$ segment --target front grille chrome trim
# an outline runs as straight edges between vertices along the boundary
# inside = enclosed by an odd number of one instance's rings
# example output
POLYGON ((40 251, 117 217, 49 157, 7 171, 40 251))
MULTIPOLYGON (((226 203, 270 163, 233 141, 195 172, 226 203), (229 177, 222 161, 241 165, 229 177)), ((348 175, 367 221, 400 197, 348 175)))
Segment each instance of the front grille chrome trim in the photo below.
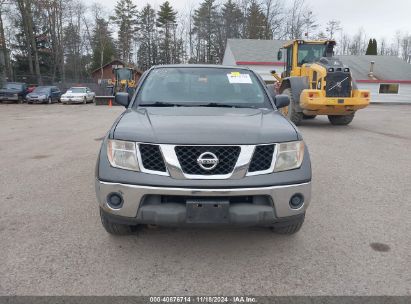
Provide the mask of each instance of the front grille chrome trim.
POLYGON ((253 145, 186 145, 139 143, 136 143, 137 149, 137 156, 141 171, 143 173, 159 175, 165 176, 169 176, 175 179, 213 180, 237 179, 241 179, 248 176, 262 175, 264 174, 273 173, 276 159, 278 145, 274 143, 253 145), (197 175, 184 173, 177 156, 175 148, 179 146, 191 146, 212 147, 231 146, 240 147, 240 153, 234 167, 233 171, 227 174, 211 175, 197 175), (148 170, 143 166, 141 153, 139 147, 140 144, 156 145, 160 148, 166 168, 166 172, 148 170), (262 146, 264 145, 274 145, 273 159, 269 169, 262 171, 248 172, 248 169, 253 157, 256 146, 262 146))

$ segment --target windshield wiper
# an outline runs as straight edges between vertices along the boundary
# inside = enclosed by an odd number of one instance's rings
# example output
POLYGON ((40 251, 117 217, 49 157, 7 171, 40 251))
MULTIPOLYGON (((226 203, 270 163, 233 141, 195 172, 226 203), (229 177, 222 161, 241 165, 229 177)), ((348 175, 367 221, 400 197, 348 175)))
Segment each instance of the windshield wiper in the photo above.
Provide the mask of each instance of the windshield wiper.
POLYGON ((144 107, 174 107, 183 106, 185 105, 172 103, 166 102, 162 102, 158 101, 156 102, 150 103, 146 103, 140 104, 137 106, 144 107))
POLYGON ((234 108, 255 108, 257 107, 241 105, 234 104, 230 104, 220 103, 212 102, 210 103, 204 104, 200 104, 196 106, 203 107, 217 107, 234 108))

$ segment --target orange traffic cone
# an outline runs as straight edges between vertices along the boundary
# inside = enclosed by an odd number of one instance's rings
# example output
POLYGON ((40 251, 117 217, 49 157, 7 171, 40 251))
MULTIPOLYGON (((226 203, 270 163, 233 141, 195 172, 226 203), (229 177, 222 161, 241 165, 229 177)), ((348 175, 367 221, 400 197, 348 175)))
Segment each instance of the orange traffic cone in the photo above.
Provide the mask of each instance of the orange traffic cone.
POLYGON ((112 107, 112 100, 110 98, 108 106, 111 107, 112 107))

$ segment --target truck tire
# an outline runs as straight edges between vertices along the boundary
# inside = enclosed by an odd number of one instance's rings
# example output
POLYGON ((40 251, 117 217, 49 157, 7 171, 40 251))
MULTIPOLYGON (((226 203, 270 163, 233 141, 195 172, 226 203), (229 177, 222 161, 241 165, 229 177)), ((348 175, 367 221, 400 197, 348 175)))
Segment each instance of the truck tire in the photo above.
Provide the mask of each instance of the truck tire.
POLYGON ((287 108, 288 110, 285 116, 292 122, 296 125, 299 125, 301 122, 303 118, 303 113, 299 112, 296 111, 296 102, 293 97, 292 92, 290 88, 286 88, 282 93, 283 94, 288 95, 290 100, 290 104, 287 108))
POLYGON ((100 208, 100 214, 101 222, 106 231, 110 234, 115 235, 128 235, 136 231, 137 226, 126 225, 122 224, 115 223, 110 220, 100 208))
POLYGON ((297 233, 301 228, 304 222, 305 218, 305 213, 304 213, 296 219, 290 220, 291 221, 281 222, 276 224, 272 227, 271 228, 272 231, 277 234, 290 235, 297 233))
POLYGON ((345 115, 328 115, 328 118, 331 124, 334 125, 347 125, 351 123, 354 117, 354 112, 353 114, 345 115))
POLYGON ((313 119, 318 115, 307 115, 303 114, 303 119, 313 119))

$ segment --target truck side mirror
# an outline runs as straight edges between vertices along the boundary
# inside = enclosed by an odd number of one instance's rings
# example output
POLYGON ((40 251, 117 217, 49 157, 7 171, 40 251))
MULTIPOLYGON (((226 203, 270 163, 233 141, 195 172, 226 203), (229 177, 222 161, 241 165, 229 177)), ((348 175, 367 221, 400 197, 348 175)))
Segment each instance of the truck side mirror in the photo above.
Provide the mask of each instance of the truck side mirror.
POLYGON ((277 58, 279 62, 280 61, 282 60, 282 50, 279 50, 277 54, 277 58))
POLYGON ((290 102, 290 100, 289 96, 282 94, 281 95, 277 95, 275 98, 275 104, 278 109, 283 108, 289 106, 290 102))
POLYGON ((115 96, 115 102, 118 104, 122 105, 127 108, 129 106, 130 100, 130 95, 128 93, 122 92, 118 92, 115 96))

